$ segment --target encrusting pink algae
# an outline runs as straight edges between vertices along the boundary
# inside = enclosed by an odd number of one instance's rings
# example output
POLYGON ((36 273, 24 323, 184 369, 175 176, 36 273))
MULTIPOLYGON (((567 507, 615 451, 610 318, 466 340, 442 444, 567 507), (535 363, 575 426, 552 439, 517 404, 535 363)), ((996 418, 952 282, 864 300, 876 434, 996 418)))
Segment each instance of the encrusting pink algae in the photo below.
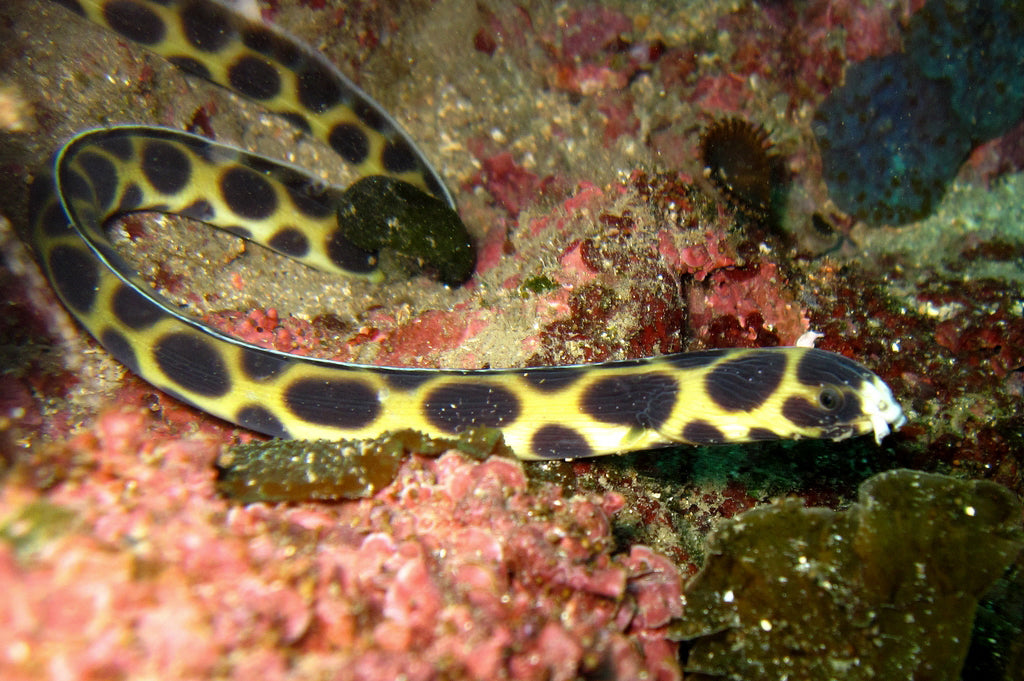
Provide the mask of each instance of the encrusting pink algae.
POLYGON ((9 482, 4 495, 0 579, 22 585, 0 601, 0 619, 7 638, 0 664, 6 679, 156 677, 165 679, 205 677, 260 678, 569 679, 604 668, 623 678, 680 678, 675 645, 664 638, 664 627, 681 613, 681 575, 673 563, 643 546, 617 552, 608 519, 623 503, 616 493, 567 497, 553 484, 529 485, 521 463, 499 457, 477 463, 454 451, 434 459, 412 457, 402 465, 396 481, 369 499, 328 506, 237 506, 215 495, 212 464, 219 446, 214 438, 184 440, 169 435, 138 410, 102 414, 92 432, 76 437, 53 456, 74 458, 74 466, 88 474, 88 483, 71 479, 45 492, 9 482))

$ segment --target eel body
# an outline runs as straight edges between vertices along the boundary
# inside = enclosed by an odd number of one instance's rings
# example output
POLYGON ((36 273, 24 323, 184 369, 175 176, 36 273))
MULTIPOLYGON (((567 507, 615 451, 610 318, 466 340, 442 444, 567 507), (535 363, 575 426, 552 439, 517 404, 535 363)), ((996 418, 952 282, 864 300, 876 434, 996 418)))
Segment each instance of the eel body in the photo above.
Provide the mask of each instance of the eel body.
MULTIPOLYGON (((352 238, 345 219, 345 188, 324 187, 322 181, 301 169, 189 134, 153 126, 125 125, 79 133, 58 151, 50 173, 40 176, 32 187, 30 241, 46 274, 71 314, 119 361, 165 393, 245 428, 282 438, 370 438, 392 429, 412 428, 443 437, 476 425, 499 428, 517 455, 526 459, 575 458, 644 449, 674 443, 729 443, 784 438, 843 438, 872 432, 878 441, 905 420, 885 382, 863 366, 837 354, 809 348, 725 349, 588 365, 482 370, 432 370, 379 367, 321 360, 268 350, 228 336, 187 315, 150 288, 113 248, 104 225, 129 212, 147 210, 185 215, 232 232, 317 268, 355 276, 376 277, 374 248, 352 238)), ((61 0, 61 4, 170 60, 184 69, 257 101, 324 141, 362 176, 390 178, 402 192, 420 194, 454 216, 453 199, 414 143, 378 105, 318 54, 271 26, 244 18, 213 0, 61 0)), ((469 241, 456 217, 457 228, 447 238, 458 245, 469 241)))

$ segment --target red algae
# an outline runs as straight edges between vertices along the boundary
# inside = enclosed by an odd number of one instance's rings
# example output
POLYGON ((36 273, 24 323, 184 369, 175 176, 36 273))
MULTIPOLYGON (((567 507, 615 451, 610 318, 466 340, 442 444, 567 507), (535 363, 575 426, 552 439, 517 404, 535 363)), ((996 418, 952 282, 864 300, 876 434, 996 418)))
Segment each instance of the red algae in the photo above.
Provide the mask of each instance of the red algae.
POLYGON ((558 26, 558 37, 548 34, 544 38, 554 63, 546 65, 545 74, 551 87, 579 96, 590 96, 614 93, 599 107, 609 118, 605 131, 605 143, 628 131, 635 131, 639 126, 639 121, 633 117, 628 97, 619 97, 618 92, 626 89, 631 79, 640 71, 647 68, 661 56, 665 46, 657 41, 635 39, 632 19, 615 9, 593 6, 571 12, 558 26))
POLYGON ((680 249, 675 245, 673 233, 664 230, 659 233, 659 250, 663 258, 681 272, 692 275, 696 281, 703 281, 711 273, 722 268, 733 266, 737 263, 737 256, 730 251, 725 235, 720 233, 707 232, 699 243, 680 249))
POLYGON ((514 218, 524 207, 535 201, 546 185, 551 182, 551 178, 544 179, 518 165, 510 153, 504 152, 482 159, 483 168, 480 183, 484 185, 498 203, 503 208, 514 218))
POLYGON ((431 358, 438 352, 458 348, 480 331, 486 325, 479 315, 468 315, 459 310, 451 312, 436 310, 431 310, 398 327, 384 341, 382 351, 377 361, 383 365, 412 366, 429 366, 431 358))

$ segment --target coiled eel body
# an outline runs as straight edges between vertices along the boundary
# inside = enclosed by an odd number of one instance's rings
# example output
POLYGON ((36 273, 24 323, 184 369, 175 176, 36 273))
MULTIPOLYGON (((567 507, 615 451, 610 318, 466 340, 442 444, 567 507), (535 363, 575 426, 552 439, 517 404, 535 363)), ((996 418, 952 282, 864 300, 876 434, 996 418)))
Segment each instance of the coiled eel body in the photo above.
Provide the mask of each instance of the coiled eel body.
MULTIPOLYGON (((576 458, 650 448, 673 443, 706 444, 788 438, 841 438, 873 432, 877 441, 905 421, 900 407, 881 378, 855 362, 836 354, 809 348, 729 349, 587 365, 485 370, 424 370, 359 365, 295 356, 262 348, 228 336, 184 314, 150 288, 113 248, 103 226, 127 212, 149 210, 182 214, 231 231, 315 267, 346 274, 374 277, 375 254, 352 243, 338 209, 342 188, 323 187, 321 180, 293 167, 190 134, 140 124, 79 133, 57 153, 51 172, 33 183, 31 242, 44 271, 71 314, 118 360, 163 392, 245 428, 281 438, 368 438, 392 429, 413 428, 435 435, 450 435, 472 426, 499 427, 516 454, 525 459, 576 458)), ((265 105, 326 142, 362 175, 391 177, 454 209, 450 195, 413 143, 380 107, 319 55, 268 25, 246 19, 212 0, 115 0, 83 2, 60 0, 68 8, 161 55, 181 67, 265 105)))

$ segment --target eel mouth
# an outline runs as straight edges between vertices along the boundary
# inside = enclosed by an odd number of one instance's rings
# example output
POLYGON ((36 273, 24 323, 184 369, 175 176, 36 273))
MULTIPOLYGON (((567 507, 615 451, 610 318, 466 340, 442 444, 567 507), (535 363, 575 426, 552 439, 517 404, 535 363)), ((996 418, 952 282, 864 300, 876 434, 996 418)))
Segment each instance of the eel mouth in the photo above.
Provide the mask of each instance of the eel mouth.
POLYGON ((894 398, 890 389, 877 375, 870 383, 865 383, 863 387, 863 408, 870 419, 875 436, 876 443, 881 444, 882 439, 892 431, 898 430, 907 420, 900 405, 894 398))

